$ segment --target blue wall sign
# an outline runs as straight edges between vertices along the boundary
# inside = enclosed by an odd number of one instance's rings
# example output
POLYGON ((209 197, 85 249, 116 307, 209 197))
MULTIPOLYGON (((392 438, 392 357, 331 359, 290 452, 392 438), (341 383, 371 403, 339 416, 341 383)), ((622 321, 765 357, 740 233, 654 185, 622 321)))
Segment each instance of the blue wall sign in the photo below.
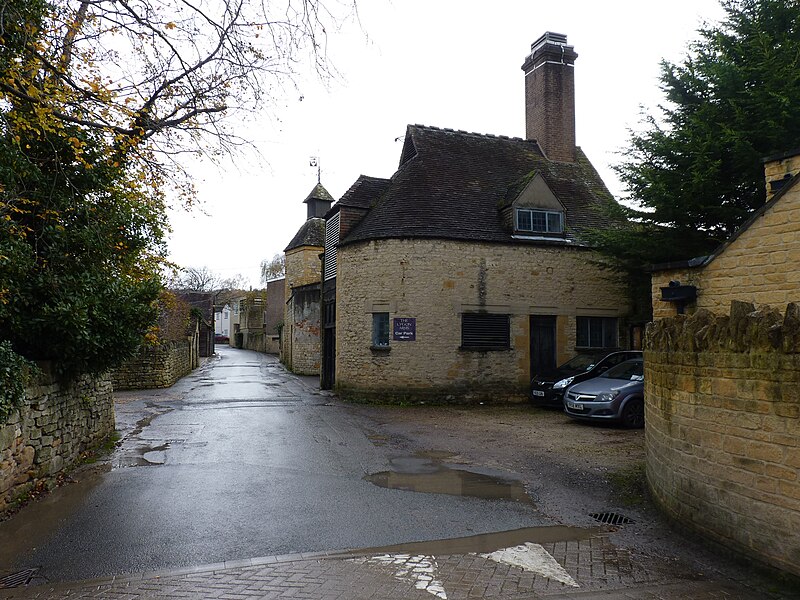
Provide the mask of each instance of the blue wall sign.
POLYGON ((393 319, 393 339, 399 341, 415 341, 416 337, 416 318, 403 318, 397 317, 393 319))

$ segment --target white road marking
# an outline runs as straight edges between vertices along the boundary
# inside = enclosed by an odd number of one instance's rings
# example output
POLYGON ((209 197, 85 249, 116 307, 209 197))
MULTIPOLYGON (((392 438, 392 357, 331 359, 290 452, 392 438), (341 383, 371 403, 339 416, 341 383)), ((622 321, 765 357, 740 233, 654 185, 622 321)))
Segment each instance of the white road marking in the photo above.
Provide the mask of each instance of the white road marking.
POLYGON ((487 558, 496 562, 518 567, 526 571, 530 571, 573 587, 580 587, 559 563, 540 545, 527 542, 522 545, 503 549, 487 554, 481 554, 482 557, 487 558))
POLYGON ((402 581, 409 581, 414 583, 416 589, 425 591, 442 600, 447 600, 447 595, 442 583, 436 577, 438 566, 433 556, 423 555, 393 554, 384 554, 353 560, 357 562, 378 564, 394 568, 394 577, 402 581))

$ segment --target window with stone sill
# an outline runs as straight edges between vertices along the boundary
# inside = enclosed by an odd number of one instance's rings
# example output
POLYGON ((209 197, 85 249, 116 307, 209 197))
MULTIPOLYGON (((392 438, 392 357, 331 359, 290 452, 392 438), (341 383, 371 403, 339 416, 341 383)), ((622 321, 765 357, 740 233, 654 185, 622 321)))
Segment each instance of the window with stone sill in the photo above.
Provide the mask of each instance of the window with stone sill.
POLYGON ((372 339, 372 347, 378 349, 389 349, 389 313, 387 312, 372 313, 373 318, 372 339))
POLYGON ((519 233, 533 233, 562 234, 564 230, 563 217, 563 213, 558 211, 552 211, 537 209, 521 208, 517 208, 515 228, 519 233))

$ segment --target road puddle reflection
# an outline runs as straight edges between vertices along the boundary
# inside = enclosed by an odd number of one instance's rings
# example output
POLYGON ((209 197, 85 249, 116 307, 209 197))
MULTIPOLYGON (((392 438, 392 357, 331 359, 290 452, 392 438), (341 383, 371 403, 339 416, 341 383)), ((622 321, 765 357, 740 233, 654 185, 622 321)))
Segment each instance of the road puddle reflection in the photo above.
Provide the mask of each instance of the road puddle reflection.
POLYGON ((62 524, 84 504, 89 494, 102 480, 111 469, 110 464, 102 463, 81 468, 71 474, 66 485, 54 489, 51 493, 30 503, 21 511, 0 524, 0 573, 6 574, 20 565, 15 565, 15 559, 40 546, 58 530, 62 524))
POLYGON ((602 529, 598 527, 586 528, 563 526, 541 526, 448 539, 407 543, 381 547, 362 549, 353 552, 354 555, 395 554, 399 553, 437 556, 476 553, 482 554, 522 545, 527 543, 542 544, 587 540, 600 533, 602 529))
POLYGON ((413 457, 398 458, 391 461, 393 469, 365 476, 365 480, 384 488, 426 493, 434 493, 494 500, 507 500, 533 504, 521 482, 503 474, 490 474, 471 471, 440 463, 441 459, 454 457, 447 453, 425 452, 413 457))

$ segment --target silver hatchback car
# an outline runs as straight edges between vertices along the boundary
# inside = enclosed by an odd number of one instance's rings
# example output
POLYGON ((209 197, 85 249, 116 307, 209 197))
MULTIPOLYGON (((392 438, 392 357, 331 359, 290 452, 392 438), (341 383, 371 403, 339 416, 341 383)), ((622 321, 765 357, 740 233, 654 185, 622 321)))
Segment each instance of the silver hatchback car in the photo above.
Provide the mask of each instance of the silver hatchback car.
POLYGON ((593 420, 616 421, 629 428, 640 428, 644 426, 644 384, 642 359, 632 359, 619 364, 597 377, 581 382, 570 387, 565 394, 564 410, 568 416, 581 420, 593 420))

